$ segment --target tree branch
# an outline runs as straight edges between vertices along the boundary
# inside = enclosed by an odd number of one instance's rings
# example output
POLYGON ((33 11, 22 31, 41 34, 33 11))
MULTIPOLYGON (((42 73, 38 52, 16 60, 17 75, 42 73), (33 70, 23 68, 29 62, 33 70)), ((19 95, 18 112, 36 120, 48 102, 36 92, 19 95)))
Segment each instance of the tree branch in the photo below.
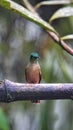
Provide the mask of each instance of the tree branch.
MULTIPOLYGON (((63 40, 61 40, 57 33, 56 33, 52 31, 46 30, 51 38, 59 45, 68 53, 73 56, 73 49, 66 44, 63 40)), ((38 8, 34 8, 28 1, 29 0, 22 0, 25 1, 24 3, 28 10, 29 10, 35 14, 40 18, 40 17, 36 10, 38 8), (29 6, 28 7, 28 5, 29 5, 29 6), (29 9, 29 7, 30 7, 30 8, 29 9)), ((72 2, 69 1, 62 1, 57 4, 61 4, 59 3, 63 4, 68 4, 72 2)), ((39 7, 41 3, 46 3, 44 2, 41 2, 35 6, 38 7, 39 4, 39 7)), ((56 1, 55 4, 57 3, 56 1)), ((51 3, 50 1, 49 3, 51 3)))
MULTIPOLYGON (((58 45, 60 45, 66 52, 73 56, 73 49, 70 47, 62 40, 60 38, 57 33, 54 33, 54 32, 48 30, 46 30, 48 32, 49 35, 58 45)), ((29 10, 35 14, 40 18, 39 14, 37 13, 36 8, 35 8, 28 2, 28 0, 22 0, 25 1, 24 3, 25 3, 25 5, 29 11, 29 10), (29 7, 31 7, 29 8, 29 7)), ((70 3, 70 1, 67 2, 66 1, 61 1, 61 2, 59 2, 59 4, 63 2, 63 4, 69 4, 70 3), (65 3, 64 2, 65 2, 65 3)), ((36 4, 40 6, 40 3, 39 4, 36 4)), ((41 3, 44 3, 44 2, 41 2, 41 3)), ((50 2, 51 3, 51 2, 50 2)), ((56 2, 57 3, 57 2, 56 2)), ((37 7, 37 6, 36 6, 37 7)))
POLYGON ((73 49, 66 44, 66 42, 65 42, 59 38, 60 37, 53 32, 49 31, 47 31, 50 37, 59 45, 68 53, 73 56, 73 49))
MULTIPOLYGON (((0 0, 0 4, 1 6, 6 8, 7 9, 15 12, 20 14, 27 19, 39 25, 46 30, 53 40, 59 45, 67 52, 71 55, 73 56, 73 49, 66 44, 67 43, 60 39, 59 35, 58 37, 58 34, 54 28, 48 23, 41 18, 37 12, 36 12, 34 7, 31 8, 33 9, 30 8, 31 12, 25 8, 18 4, 10 0, 0 0), (32 13, 33 10, 34 13, 32 13)), ((31 6, 29 3, 30 7, 32 7, 31 6)))
POLYGON ((38 99, 42 100, 55 99, 73 99, 73 84, 65 84, 67 83, 61 84, 62 83, 54 84, 25 84, 12 82, 8 80, 4 80, 4 81, 0 83, 0 102, 10 102, 22 100, 31 100, 38 99))

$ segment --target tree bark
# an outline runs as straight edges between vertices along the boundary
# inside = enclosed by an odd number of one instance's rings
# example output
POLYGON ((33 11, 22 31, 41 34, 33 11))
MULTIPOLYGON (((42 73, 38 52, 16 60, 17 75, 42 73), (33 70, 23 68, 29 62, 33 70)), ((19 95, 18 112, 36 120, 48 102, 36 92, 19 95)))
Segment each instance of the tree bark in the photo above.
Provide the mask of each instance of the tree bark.
POLYGON ((24 101, 27 100, 32 100, 36 99, 35 100, 37 99, 42 100, 57 99, 73 99, 73 85, 72 83, 68 84, 67 83, 61 84, 63 83, 53 84, 36 84, 18 83, 12 82, 8 80, 3 80, 5 81, 0 82, 0 102, 7 102, 5 103, 10 102, 24 100, 24 101))

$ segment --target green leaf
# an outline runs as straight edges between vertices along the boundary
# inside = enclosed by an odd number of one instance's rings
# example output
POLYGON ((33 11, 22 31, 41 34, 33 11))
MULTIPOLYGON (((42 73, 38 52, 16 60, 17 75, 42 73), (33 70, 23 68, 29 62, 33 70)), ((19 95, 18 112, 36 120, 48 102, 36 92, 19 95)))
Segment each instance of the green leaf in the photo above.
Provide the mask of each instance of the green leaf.
POLYGON ((56 19, 60 18, 73 16, 73 7, 68 7, 70 6, 66 7, 65 7, 58 10, 53 14, 49 21, 51 22, 56 19))
POLYGON ((68 35, 61 37, 62 40, 66 40, 73 39, 73 34, 69 34, 71 35, 68 35))
POLYGON ((7 118, 4 113, 2 109, 0 107, 0 130, 9 130, 9 124, 7 118))
POLYGON ((35 9, 37 9, 44 5, 58 5, 69 4, 73 2, 70 2, 70 0, 65 1, 67 0, 60 0, 62 1, 56 0, 54 1, 45 1, 38 3, 35 7, 35 9))
POLYGON ((42 19, 36 14, 31 12, 22 6, 10 0, 0 0, 0 6, 1 6, 7 9, 16 13, 18 13, 24 17, 25 18, 35 23, 41 27, 48 30, 53 32, 56 33, 57 33, 55 29, 48 23, 42 19))

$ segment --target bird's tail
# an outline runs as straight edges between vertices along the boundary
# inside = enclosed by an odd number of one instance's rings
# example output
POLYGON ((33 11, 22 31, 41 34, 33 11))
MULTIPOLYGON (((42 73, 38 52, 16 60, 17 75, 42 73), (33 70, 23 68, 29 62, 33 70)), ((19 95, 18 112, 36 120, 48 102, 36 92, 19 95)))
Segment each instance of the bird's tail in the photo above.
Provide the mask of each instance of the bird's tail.
POLYGON ((35 103, 40 103, 40 100, 33 100, 30 102, 35 103))

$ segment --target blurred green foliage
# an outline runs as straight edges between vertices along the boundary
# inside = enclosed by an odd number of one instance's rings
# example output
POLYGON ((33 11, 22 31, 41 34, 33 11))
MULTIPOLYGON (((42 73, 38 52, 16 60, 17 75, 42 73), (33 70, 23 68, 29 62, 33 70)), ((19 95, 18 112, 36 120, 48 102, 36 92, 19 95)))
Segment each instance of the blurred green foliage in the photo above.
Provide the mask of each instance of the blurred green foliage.
POLYGON ((9 122, 2 108, 0 108, 0 129, 3 130, 9 130, 9 122))

